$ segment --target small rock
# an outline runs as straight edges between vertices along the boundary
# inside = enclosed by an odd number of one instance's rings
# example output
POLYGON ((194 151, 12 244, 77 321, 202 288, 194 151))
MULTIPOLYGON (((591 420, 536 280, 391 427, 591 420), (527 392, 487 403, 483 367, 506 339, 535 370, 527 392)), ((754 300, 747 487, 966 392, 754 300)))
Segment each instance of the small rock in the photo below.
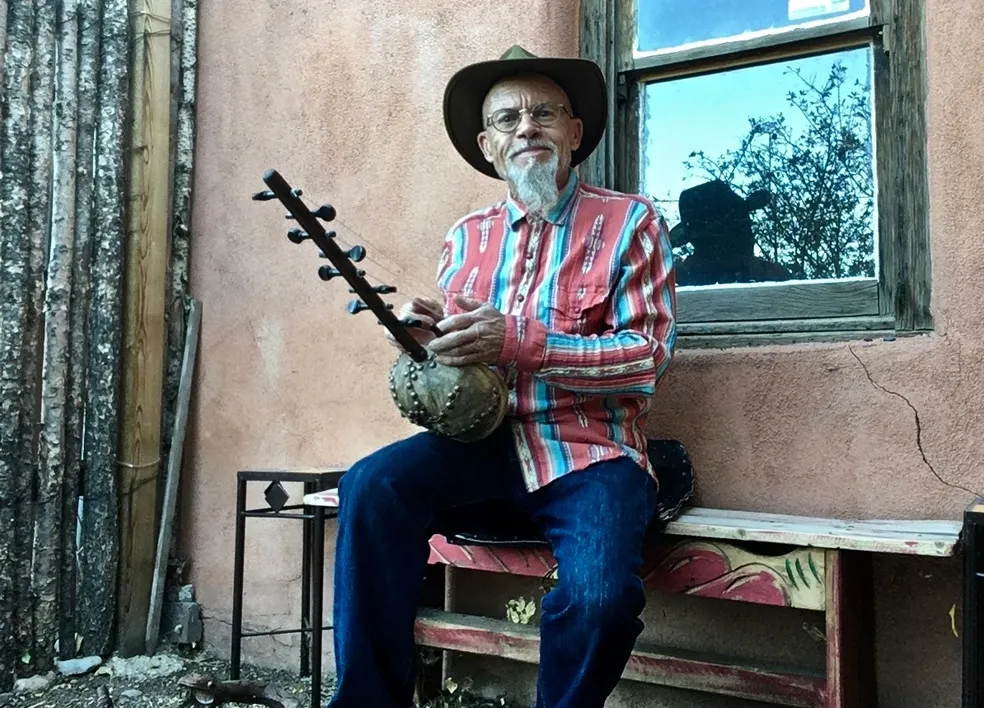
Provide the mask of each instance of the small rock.
POLYGON ((97 667, 102 663, 102 659, 99 655, 65 660, 60 660, 56 661, 57 668, 62 675, 69 676, 78 676, 83 675, 91 671, 97 667))
POLYGON ((166 654, 159 654, 151 656, 139 655, 129 658, 113 657, 100 668, 96 673, 112 675, 118 677, 143 681, 154 678, 168 676, 181 671, 184 667, 184 662, 178 657, 166 654))
POLYGON ((13 693, 0 693, 0 708, 3 708, 9 705, 13 699, 13 693))
POLYGON ((33 693, 45 691, 54 681, 55 675, 51 672, 45 675, 37 675, 24 678, 20 678, 15 681, 13 689, 14 693, 33 693))
POLYGON ((194 602, 195 600, 194 586, 189 584, 180 587, 178 591, 178 602, 194 602))
POLYGON ((132 700, 139 698, 143 695, 142 692, 136 689, 128 689, 121 692, 121 697, 132 700))

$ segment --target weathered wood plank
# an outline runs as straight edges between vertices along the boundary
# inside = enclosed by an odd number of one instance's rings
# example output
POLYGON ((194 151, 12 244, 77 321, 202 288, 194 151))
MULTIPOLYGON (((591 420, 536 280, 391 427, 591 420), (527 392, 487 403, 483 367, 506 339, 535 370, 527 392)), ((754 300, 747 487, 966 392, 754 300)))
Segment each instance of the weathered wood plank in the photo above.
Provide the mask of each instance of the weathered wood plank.
POLYGON ((869 330, 833 330, 814 332, 809 331, 749 334, 707 335, 682 335, 677 339, 679 349, 727 349, 739 347, 747 347, 832 342, 864 341, 895 336, 896 332, 892 330, 873 331, 869 330))
POLYGON ((168 244, 170 83, 170 53, 171 9, 169 0, 141 0, 134 8, 135 30, 131 94, 134 98, 131 143, 133 147, 127 191, 130 200, 124 321, 123 392, 120 452, 121 476, 121 549, 120 598, 118 610, 118 640, 121 656, 132 656, 144 651, 152 580, 157 506, 157 481, 160 464, 163 375, 165 339, 164 322, 168 244))
POLYGON ((779 32, 721 42, 716 42, 674 50, 665 50, 636 54, 631 68, 634 73, 657 73, 682 71, 707 70, 709 64, 723 62, 732 63, 771 59, 777 54, 786 55, 797 51, 797 44, 802 51, 815 51, 817 47, 839 46, 843 43, 863 41, 872 35, 871 22, 868 17, 857 17, 826 25, 798 27, 779 32))
POLYGON ((874 316, 879 314, 878 299, 879 286, 876 279, 836 281, 712 286, 689 289, 681 289, 677 292, 679 321, 688 323, 754 320, 763 320, 874 316))
POLYGON ((849 551, 827 550, 827 575, 826 590, 828 611, 825 617, 826 652, 828 708, 866 708, 877 704, 874 653, 873 593, 870 555, 849 551))
POLYGON ((885 293, 891 298, 899 330, 927 330, 933 326, 931 308, 931 264, 929 226, 929 194, 927 124, 926 112, 927 94, 925 20, 926 2, 894 2, 889 57, 889 94, 891 98, 890 116, 893 132, 890 139, 890 169, 882 178, 886 180, 892 231, 887 240, 886 256, 893 259, 884 266, 891 277, 885 293))
MULTIPOLYGON (((822 611, 826 601, 824 593, 825 555, 815 549, 799 548, 783 554, 769 556, 753 553, 726 542, 697 540, 676 541, 665 539, 647 546, 641 574, 646 589, 653 591, 776 606, 792 607, 822 611)), ((430 542, 430 563, 459 568, 547 579, 556 577, 557 562, 547 546, 510 547, 464 546, 449 543, 443 536, 434 536, 430 542)))
MULTIPOLYGON (((665 535, 740 541, 754 541, 799 546, 909 555, 950 556, 955 553, 962 528, 961 521, 936 520, 850 520, 694 507, 689 507, 668 524, 663 531, 665 535)), ((462 562, 476 562, 478 546, 439 545, 439 553, 447 558, 434 557, 434 562, 454 561, 460 558, 462 562)), ((304 496, 304 503, 314 506, 336 507, 338 500, 335 489, 304 496)), ((550 564, 541 560, 524 559, 523 563, 535 574, 550 564)), ((489 566, 502 566, 498 561, 480 561, 489 566)), ((515 573, 524 574, 518 567, 515 573)))
POLYGON ((681 323, 678 327, 678 335, 683 336, 717 336, 741 334, 749 335, 760 334, 771 334, 837 332, 883 332, 892 331, 894 326, 894 318, 890 316, 871 316, 869 317, 848 317, 801 320, 765 320, 750 322, 707 322, 681 323))
POLYGON ((956 521, 862 520, 843 520, 692 507, 666 526, 665 533, 675 535, 762 542, 911 555, 952 556, 959 541, 961 525, 956 521))
POLYGON ((146 653, 152 655, 157 651, 167 563, 171 549, 173 523, 175 518, 186 428, 189 411, 192 384, 197 353, 201 318, 201 302, 192 299, 186 334, 184 354, 182 358, 181 376, 176 405, 176 411, 166 475, 166 485, 157 543, 150 604, 146 629, 146 653))
MULTIPOLYGON (((694 653, 658 648, 639 643, 629 659, 622 675, 623 679, 696 691, 700 691, 780 705, 807 708, 821 708, 824 704, 824 680, 822 676, 735 663, 720 658, 701 656, 694 653)), ((418 614, 415 630, 416 640, 423 646, 502 658, 536 665, 539 660, 539 639, 537 627, 512 623, 502 620, 423 609, 418 614)))
POLYGON ((579 22, 580 30, 580 57, 596 62, 601 68, 608 86, 608 119, 605 134, 595 151, 584 161, 579 169, 579 176, 586 184, 608 188, 612 187, 612 176, 610 172, 610 166, 614 145, 614 139, 612 126, 614 118, 614 108, 612 84, 614 80, 614 64, 613 49, 614 39, 613 16, 613 0, 581 0, 579 22))

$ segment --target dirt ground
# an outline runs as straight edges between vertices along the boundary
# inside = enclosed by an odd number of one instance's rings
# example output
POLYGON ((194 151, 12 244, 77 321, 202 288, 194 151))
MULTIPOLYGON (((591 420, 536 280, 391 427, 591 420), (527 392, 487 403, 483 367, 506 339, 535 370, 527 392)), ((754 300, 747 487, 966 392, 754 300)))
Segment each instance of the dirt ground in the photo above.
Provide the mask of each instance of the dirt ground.
MULTIPOLYGON (((154 656, 122 661, 114 657, 92 672, 80 677, 56 676, 47 688, 36 692, 0 695, 0 708, 97 708, 97 687, 106 685, 115 708, 161 708, 206 705, 189 699, 189 692, 177 683, 181 677, 194 673, 212 676, 220 681, 228 679, 228 664, 212 655, 200 651, 184 653, 163 652, 154 656)), ((241 679, 264 682, 284 700, 285 708, 310 708, 310 679, 302 679, 295 673, 243 665, 241 679)), ((517 708, 504 698, 482 699, 453 683, 443 689, 442 695, 425 704, 424 708, 517 708)), ((326 704, 333 687, 331 677, 326 675, 323 683, 322 705, 326 704)), ((231 702, 223 704, 229 708, 258 704, 231 702)))

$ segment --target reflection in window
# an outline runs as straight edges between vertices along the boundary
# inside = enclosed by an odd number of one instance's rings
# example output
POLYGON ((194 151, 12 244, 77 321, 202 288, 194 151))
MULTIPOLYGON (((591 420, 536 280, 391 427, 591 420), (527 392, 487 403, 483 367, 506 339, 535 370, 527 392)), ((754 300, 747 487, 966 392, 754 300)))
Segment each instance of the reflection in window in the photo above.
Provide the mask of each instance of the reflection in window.
POLYGON ((875 216, 872 131, 871 49, 863 48, 709 75, 647 84, 644 95, 641 190, 660 205, 669 221, 680 286, 691 285, 875 277, 875 216))
POLYGON ((809 23, 841 20, 850 15, 865 15, 868 11, 868 0, 638 0, 637 21, 637 50, 643 52, 661 50, 693 43, 740 37, 745 34, 770 30, 787 29, 809 23))

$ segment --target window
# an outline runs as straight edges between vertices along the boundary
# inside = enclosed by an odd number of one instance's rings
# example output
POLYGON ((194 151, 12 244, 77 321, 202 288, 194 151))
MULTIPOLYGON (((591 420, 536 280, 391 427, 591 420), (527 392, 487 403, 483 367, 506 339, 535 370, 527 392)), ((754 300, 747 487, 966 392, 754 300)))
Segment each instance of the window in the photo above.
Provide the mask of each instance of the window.
POLYGON ((930 329, 928 225, 922 4, 885 0, 582 0, 581 54, 597 61, 606 73, 611 90, 607 139, 581 170, 586 182, 649 195, 667 216, 677 268, 681 345, 706 346, 884 336, 930 329))

